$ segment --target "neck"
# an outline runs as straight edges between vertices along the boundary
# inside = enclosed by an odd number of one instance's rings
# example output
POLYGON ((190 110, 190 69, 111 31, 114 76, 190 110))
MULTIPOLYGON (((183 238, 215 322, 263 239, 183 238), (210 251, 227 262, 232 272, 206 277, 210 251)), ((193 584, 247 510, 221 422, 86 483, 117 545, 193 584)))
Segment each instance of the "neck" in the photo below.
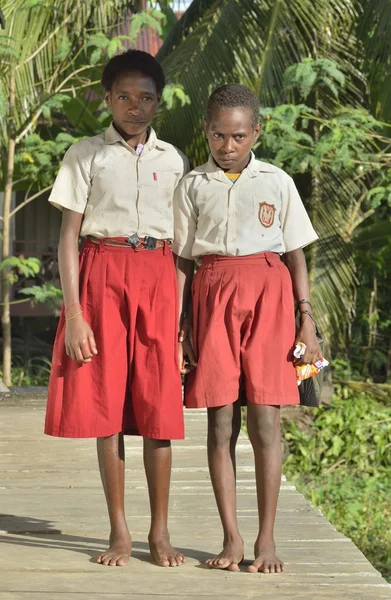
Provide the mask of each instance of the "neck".
POLYGON ((150 130, 150 125, 145 130, 140 133, 136 135, 130 135, 123 131, 117 124, 113 122, 114 127, 124 140, 127 144, 135 149, 140 144, 145 144, 148 139, 150 130))

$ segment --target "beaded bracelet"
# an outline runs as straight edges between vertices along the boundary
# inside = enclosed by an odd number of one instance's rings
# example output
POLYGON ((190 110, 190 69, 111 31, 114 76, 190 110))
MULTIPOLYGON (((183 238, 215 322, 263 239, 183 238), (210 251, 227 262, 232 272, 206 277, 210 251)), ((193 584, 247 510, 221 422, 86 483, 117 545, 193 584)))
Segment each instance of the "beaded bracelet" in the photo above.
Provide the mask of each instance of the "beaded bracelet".
POLYGON ((65 318, 65 321, 67 321, 71 320, 75 318, 81 314, 83 313, 83 311, 79 311, 81 312, 78 312, 74 315, 68 318, 65 318))

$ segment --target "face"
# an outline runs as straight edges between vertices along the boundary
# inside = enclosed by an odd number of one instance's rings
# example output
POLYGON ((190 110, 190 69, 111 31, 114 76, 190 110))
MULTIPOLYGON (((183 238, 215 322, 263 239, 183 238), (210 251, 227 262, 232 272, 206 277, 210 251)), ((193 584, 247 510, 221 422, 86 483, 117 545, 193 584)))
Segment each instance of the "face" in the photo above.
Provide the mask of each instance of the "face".
POLYGON ((233 173, 241 172, 247 165, 252 147, 258 137, 261 129, 261 125, 253 126, 253 115, 251 109, 246 107, 238 107, 236 108, 220 108, 214 110, 209 121, 204 121, 204 129, 206 133, 211 153, 217 164, 225 171, 233 173))
POLYGON ((160 101, 160 97, 157 93, 154 81, 149 77, 141 73, 131 73, 120 76, 115 82, 111 91, 105 93, 105 99, 107 106, 111 109, 115 125, 126 141, 141 134, 147 129, 154 117, 160 101))

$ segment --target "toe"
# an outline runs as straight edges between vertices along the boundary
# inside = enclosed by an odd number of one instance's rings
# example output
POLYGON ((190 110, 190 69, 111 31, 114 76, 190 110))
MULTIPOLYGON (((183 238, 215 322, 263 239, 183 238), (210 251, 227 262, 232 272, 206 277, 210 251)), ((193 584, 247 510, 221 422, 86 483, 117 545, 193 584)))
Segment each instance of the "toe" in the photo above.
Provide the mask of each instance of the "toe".
POLYGON ((165 558, 161 558, 159 562, 162 567, 168 567, 170 566, 170 562, 165 558))
POLYGON ((115 558, 111 558, 109 562, 108 563, 109 566, 117 566, 117 560, 115 558))
POLYGON ((229 559, 221 558, 219 560, 215 561, 214 565, 216 568, 225 569, 229 567, 231 563, 231 562, 229 559))
POLYGON ((228 570, 231 571, 238 571, 240 570, 238 564, 233 562, 234 563, 232 563, 228 566, 228 570))
POLYGON ((276 572, 276 568, 274 564, 270 564, 272 565, 269 565, 269 573, 274 573, 276 572))
POLYGON ((253 573, 258 572, 258 568, 253 564, 249 566, 247 570, 249 571, 247 572, 253 573))
POLYGON ((248 572, 255 573, 257 573, 260 569, 262 566, 262 561, 260 560, 256 560, 247 568, 248 572))

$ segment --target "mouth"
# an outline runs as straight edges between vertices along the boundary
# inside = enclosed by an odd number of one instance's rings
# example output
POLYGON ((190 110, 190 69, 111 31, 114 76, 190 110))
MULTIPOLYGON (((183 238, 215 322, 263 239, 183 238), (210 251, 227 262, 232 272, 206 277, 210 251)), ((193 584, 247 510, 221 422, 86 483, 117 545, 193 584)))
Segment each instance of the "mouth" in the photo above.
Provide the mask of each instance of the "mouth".
POLYGON ((144 120, 125 120, 124 122, 129 124, 136 125, 142 124, 146 124, 146 121, 144 120))
POLYGON ((223 157, 219 158, 219 161, 225 163, 231 163, 235 162, 236 159, 232 157, 228 156, 227 157, 223 157))

